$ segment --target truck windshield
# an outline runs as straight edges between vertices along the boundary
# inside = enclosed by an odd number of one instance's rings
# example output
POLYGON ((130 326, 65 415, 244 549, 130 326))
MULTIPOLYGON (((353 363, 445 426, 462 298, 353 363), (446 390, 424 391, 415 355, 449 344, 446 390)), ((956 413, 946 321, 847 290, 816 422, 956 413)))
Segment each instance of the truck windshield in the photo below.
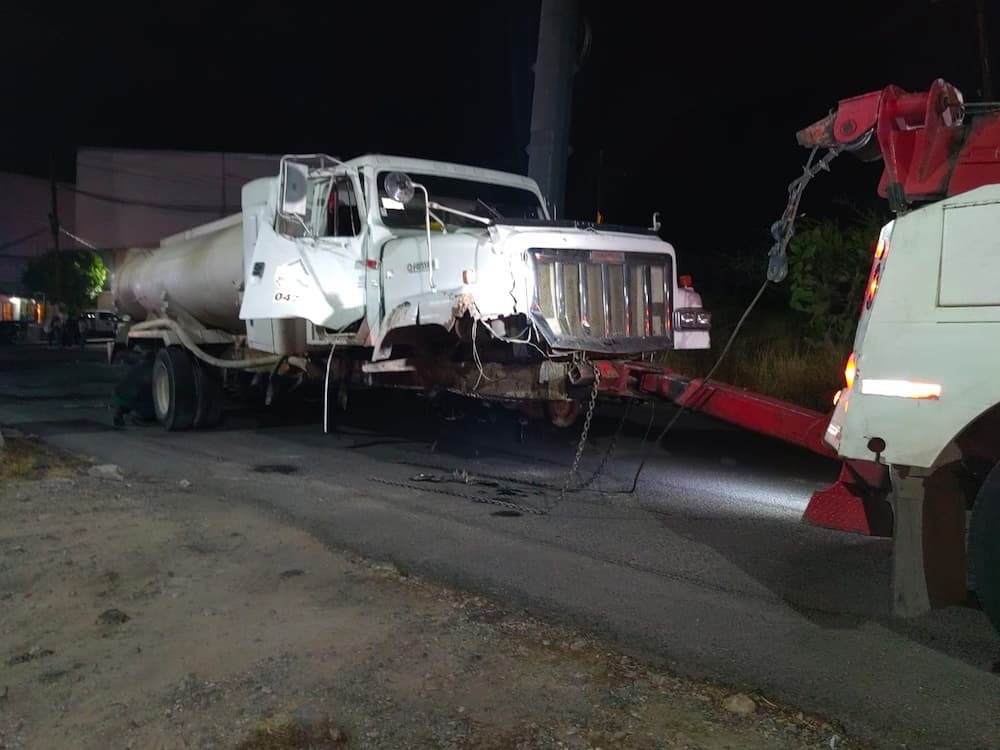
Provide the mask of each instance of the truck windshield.
MULTIPOLYGON (((461 211, 494 220, 543 219, 544 214, 537 195, 528 190, 508 186, 449 177, 410 173, 412 181, 425 185, 431 200, 461 211)), ((379 209, 383 221, 387 226, 422 228, 425 220, 423 192, 418 190, 411 201, 404 206, 387 195, 385 188, 385 177, 390 171, 380 172, 377 181, 379 192, 379 209)), ((466 226, 482 228, 482 223, 453 214, 439 215, 449 228, 466 226)))

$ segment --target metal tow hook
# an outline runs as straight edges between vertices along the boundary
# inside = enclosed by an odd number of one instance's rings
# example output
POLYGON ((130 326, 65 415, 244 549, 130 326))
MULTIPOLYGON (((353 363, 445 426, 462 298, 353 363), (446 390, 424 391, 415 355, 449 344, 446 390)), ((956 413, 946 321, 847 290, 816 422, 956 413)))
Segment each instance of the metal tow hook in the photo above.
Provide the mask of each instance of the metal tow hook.
POLYGON ((575 361, 568 367, 567 376, 570 384, 574 386, 588 385, 595 381, 595 369, 590 363, 582 361, 575 361))

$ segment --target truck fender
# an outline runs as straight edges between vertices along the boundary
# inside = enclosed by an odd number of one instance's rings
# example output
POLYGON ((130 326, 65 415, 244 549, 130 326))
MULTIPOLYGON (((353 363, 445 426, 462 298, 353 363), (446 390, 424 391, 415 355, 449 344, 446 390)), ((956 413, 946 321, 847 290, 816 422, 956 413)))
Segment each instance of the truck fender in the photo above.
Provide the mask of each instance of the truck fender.
POLYGON ((383 348, 383 343, 390 332, 394 329, 416 325, 418 320, 418 307, 407 300, 394 308, 383 320, 374 334, 372 361, 379 361, 387 359, 391 356, 391 346, 383 348))

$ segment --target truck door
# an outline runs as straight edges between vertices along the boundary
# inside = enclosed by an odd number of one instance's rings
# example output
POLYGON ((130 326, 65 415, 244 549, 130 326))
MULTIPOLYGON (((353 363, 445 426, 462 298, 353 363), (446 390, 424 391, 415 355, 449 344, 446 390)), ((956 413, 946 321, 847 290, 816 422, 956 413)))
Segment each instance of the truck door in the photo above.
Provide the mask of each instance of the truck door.
POLYGON ((278 212, 274 225, 261 226, 255 243, 240 315, 245 319, 303 318, 321 327, 340 330, 363 318, 365 313, 365 245, 367 238, 364 207, 356 174, 348 171, 317 170, 307 176, 304 188, 304 199, 294 212, 278 212))

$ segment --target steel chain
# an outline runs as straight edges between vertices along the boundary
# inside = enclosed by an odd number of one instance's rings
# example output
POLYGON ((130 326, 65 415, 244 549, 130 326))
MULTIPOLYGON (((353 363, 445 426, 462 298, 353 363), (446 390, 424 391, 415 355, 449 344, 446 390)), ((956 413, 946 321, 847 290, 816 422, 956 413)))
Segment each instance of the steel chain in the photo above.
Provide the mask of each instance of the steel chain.
POLYGON ((630 399, 620 420, 617 428, 607 449, 598 466, 588 479, 584 483, 580 485, 579 489, 583 489, 590 488, 593 484, 603 473, 607 465, 614 453, 635 399, 630 399))
MULTIPOLYGON (((574 478, 577 474, 589 434, 599 392, 600 376, 599 368, 593 366, 594 381, 583 427, 572 464, 555 502, 545 506, 548 513, 564 500, 574 478)), ((586 358, 582 357, 580 362, 587 364, 586 358)), ((587 484, 593 481, 597 477, 593 477, 587 484)))
POLYGON ((840 154, 843 148, 838 146, 829 149, 825 155, 814 163, 818 147, 813 148, 803 169, 803 173, 789 184, 787 189, 788 199, 785 209, 780 218, 770 227, 774 242, 769 252, 767 279, 772 282, 778 283, 784 280, 788 271, 787 248, 794 234, 796 220, 799 210, 802 195, 809 182, 822 171, 830 171, 829 163, 840 154))
MULTIPOLYGON (((530 515, 546 515, 562 502, 570 491, 573 480, 578 474, 581 461, 589 436, 600 388, 600 371, 594 366, 594 380, 583 425, 571 466, 555 500, 540 508, 532 506, 440 488, 428 487, 421 481, 419 485, 414 482, 391 480, 371 475, 368 480, 391 486, 455 497, 477 503, 493 505, 530 515)), ((628 408, 620 421, 617 429, 600 463, 591 476, 571 490, 579 491, 588 489, 601 475, 614 452, 628 416, 628 408)), ((553 485, 543 482, 499 474, 478 473, 474 476, 549 490, 556 489, 553 485)), ((426 464, 414 462, 410 465, 449 470, 444 467, 431 467, 426 464)), ((584 355, 575 359, 579 363, 590 364, 584 355)))

